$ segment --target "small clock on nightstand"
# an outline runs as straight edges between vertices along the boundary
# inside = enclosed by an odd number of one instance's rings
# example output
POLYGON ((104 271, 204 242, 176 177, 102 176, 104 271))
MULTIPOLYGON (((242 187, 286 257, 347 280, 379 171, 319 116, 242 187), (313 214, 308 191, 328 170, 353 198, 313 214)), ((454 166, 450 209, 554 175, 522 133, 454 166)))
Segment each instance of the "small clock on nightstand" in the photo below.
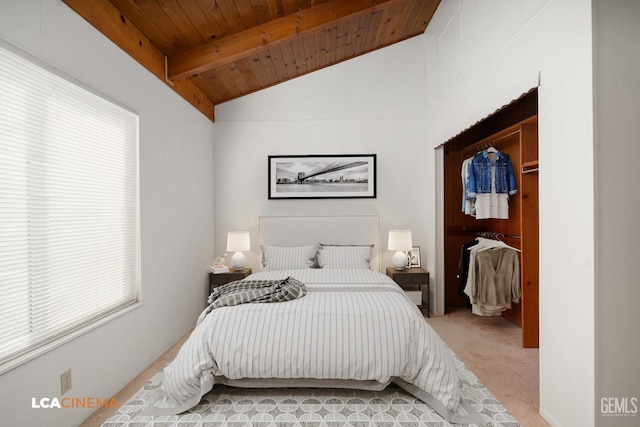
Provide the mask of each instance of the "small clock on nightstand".
POLYGON ((389 277, 406 291, 419 290, 422 296, 422 287, 426 285, 426 304, 423 300, 421 295, 421 308, 426 308, 427 313, 427 317, 429 317, 430 290, 429 289, 429 272, 419 267, 406 268, 403 270, 398 270, 394 267, 387 267, 386 273, 389 277))
POLYGON ((225 273, 216 274, 209 272, 209 296, 216 287, 235 281, 243 279, 250 275, 252 272, 251 268, 244 268, 240 270, 231 270, 225 273))

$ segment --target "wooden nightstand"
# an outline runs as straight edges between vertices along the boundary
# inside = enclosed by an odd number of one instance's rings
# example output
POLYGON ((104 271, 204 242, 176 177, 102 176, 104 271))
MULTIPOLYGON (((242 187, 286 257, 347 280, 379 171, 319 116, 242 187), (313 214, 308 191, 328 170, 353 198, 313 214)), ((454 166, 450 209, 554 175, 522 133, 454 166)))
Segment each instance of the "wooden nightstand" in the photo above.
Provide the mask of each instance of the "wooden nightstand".
POLYGON ((423 296, 422 287, 426 285, 426 296, 427 298, 426 305, 423 299, 421 308, 426 308, 427 314, 429 318, 430 291, 429 286, 429 272, 421 268, 416 267, 410 268, 406 268, 400 271, 395 269, 395 267, 387 267, 386 274, 400 286, 407 291, 416 290, 420 290, 423 296))
POLYGON ((209 275, 209 296, 216 287, 226 284, 233 281, 240 280, 245 278, 252 273, 251 268, 245 268, 241 270, 230 270, 230 272, 226 273, 215 274, 210 272, 209 275))

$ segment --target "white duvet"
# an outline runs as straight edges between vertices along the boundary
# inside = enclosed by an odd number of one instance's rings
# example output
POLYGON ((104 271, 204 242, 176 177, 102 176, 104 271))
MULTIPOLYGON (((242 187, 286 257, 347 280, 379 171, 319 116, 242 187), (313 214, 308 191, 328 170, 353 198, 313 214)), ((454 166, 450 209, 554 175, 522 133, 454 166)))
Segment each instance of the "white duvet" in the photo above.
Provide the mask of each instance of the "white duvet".
POLYGON ((445 419, 452 422, 479 422, 477 414, 461 401, 454 361, 449 350, 424 319, 423 315, 390 278, 378 272, 367 270, 336 270, 307 269, 256 273, 246 279, 280 279, 291 276, 306 284, 308 292, 303 298, 280 303, 250 304, 215 309, 201 321, 180 350, 175 360, 166 367, 161 398, 155 405, 144 410, 145 415, 180 414, 195 405, 218 382, 242 386, 314 385, 340 387, 383 388, 392 381, 434 408, 445 419), (260 380, 247 383, 245 379, 260 380))

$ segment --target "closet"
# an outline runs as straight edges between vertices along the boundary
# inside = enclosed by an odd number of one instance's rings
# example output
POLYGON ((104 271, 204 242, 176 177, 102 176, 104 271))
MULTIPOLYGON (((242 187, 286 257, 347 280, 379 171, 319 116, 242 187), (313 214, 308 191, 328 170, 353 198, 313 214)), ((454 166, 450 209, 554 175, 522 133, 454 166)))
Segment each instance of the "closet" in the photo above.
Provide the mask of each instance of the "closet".
POLYGON ((458 271, 462 245, 482 235, 500 239, 509 246, 519 249, 521 298, 519 303, 513 303, 511 309, 504 311, 502 316, 522 328, 522 347, 538 347, 539 325, 539 261, 538 250, 539 244, 538 227, 538 153, 537 90, 533 90, 444 144, 444 231, 445 309, 449 311, 458 307, 469 307, 469 298, 459 293, 458 271), (462 212, 461 205, 463 194, 461 170, 463 161, 491 147, 510 156, 518 193, 509 196, 509 219, 478 219, 462 212))

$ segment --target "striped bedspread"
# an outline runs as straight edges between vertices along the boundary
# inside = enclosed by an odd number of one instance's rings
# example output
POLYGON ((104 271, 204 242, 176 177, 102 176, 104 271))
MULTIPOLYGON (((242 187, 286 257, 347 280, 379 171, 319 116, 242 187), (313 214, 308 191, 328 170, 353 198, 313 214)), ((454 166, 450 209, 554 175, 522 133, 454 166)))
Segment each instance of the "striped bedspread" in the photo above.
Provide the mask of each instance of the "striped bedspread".
POLYGON ((337 380, 357 384, 374 383, 384 387, 392 381, 431 406, 447 420, 456 423, 479 422, 478 415, 467 405, 461 403, 455 366, 450 351, 427 323, 418 309, 392 280, 379 272, 364 270, 336 270, 306 269, 255 273, 246 280, 277 280, 291 276, 306 285, 307 293, 303 298, 271 304, 244 304, 231 307, 221 307, 211 311, 196 328, 180 350, 175 360, 166 367, 161 399, 151 407, 145 408, 143 415, 163 415, 180 413, 196 405, 215 383, 246 379, 263 379, 277 385, 280 379, 289 379, 288 385, 309 386, 309 379, 326 386, 337 380))

